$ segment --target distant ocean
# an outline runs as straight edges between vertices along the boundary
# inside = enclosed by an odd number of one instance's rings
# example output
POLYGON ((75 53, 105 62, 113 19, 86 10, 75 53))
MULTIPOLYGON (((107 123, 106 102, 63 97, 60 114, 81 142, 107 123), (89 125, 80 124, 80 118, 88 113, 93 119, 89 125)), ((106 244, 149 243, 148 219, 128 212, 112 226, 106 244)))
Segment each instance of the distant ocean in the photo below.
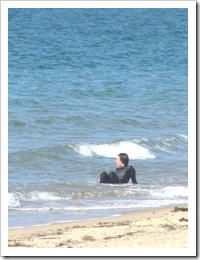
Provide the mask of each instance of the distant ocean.
POLYGON ((187 9, 86 9, 11 9, 9 11, 8 59, 9 63, 8 107, 9 177, 9 227, 40 225, 56 222, 92 219, 111 216, 126 211, 160 207, 162 206, 186 204, 188 199, 188 48, 188 16, 187 9), (115 158, 120 152, 127 152, 130 158, 130 163, 136 170, 138 185, 127 184, 123 185, 99 184, 99 174, 103 171, 110 171, 116 169, 115 158))

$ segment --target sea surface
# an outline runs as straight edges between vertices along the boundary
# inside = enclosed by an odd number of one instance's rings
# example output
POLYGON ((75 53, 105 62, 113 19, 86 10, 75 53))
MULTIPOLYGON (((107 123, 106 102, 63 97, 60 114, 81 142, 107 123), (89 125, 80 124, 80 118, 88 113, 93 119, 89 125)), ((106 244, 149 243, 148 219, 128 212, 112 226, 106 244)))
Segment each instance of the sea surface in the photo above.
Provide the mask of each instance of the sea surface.
POLYGON ((63 9, 11 9, 9 11, 8 59, 9 63, 8 108, 8 156, 9 162, 8 166, 9 190, 8 198, 9 210, 9 228, 16 227, 48 224, 53 222, 74 221, 112 216, 126 211, 186 204, 188 200, 188 16, 187 9, 129 9, 125 8, 119 9, 63 9), (99 174, 103 171, 110 171, 116 169, 115 158, 122 151, 129 155, 130 163, 136 170, 138 185, 134 185, 130 182, 123 185, 99 184, 99 174))

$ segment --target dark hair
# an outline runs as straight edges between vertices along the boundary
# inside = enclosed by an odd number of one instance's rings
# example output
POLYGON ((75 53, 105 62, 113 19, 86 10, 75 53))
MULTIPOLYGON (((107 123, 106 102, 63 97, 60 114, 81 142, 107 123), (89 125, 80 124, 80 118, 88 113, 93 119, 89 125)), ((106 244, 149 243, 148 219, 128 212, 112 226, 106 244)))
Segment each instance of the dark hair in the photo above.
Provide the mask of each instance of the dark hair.
POLYGON ((125 153, 121 153, 118 155, 121 161, 124 165, 125 167, 128 166, 129 160, 129 158, 127 154, 125 153))

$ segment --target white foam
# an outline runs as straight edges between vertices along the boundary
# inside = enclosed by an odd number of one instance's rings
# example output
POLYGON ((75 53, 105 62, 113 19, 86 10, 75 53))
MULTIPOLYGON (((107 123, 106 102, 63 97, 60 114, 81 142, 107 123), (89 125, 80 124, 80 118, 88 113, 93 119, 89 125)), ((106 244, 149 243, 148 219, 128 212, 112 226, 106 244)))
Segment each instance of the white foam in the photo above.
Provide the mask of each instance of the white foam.
POLYGON ((188 136, 183 134, 179 134, 178 136, 179 136, 186 141, 188 141, 188 136))
POLYGON ((12 193, 8 193, 8 206, 11 207, 17 207, 21 206, 19 199, 16 194, 12 193))
POLYGON ((54 193, 50 192, 44 192, 32 191, 34 192, 30 192, 28 195, 28 198, 34 201, 47 201, 62 200, 63 198, 56 196, 54 193))
MULTIPOLYGON (((71 197, 67 197, 66 195, 62 197, 63 196, 58 196, 53 192, 32 191, 25 194, 21 194, 9 193, 8 196, 8 206, 11 208, 17 207, 21 206, 20 200, 23 201, 45 201, 43 202, 54 201, 63 200, 63 199, 67 200, 71 199, 71 197)), ((37 208, 36 210, 38 210, 37 208)))
POLYGON ((56 210, 61 208, 57 208, 43 207, 39 208, 33 207, 26 207, 28 208, 24 207, 26 208, 19 207, 21 208, 10 207, 10 209, 17 211, 43 211, 56 210))
POLYGON ((167 186, 167 187, 160 189, 152 190, 151 193, 152 197, 163 198, 168 198, 187 197, 188 195, 188 189, 186 187, 180 186, 167 186))
POLYGON ((151 153, 148 149, 137 144, 129 141, 121 141, 121 142, 109 144, 87 144, 87 143, 75 145, 76 146, 71 146, 75 151, 85 156, 91 157, 94 156, 106 157, 111 158, 115 158, 118 154, 123 152, 128 154, 130 159, 150 159, 155 158, 155 155, 151 153))

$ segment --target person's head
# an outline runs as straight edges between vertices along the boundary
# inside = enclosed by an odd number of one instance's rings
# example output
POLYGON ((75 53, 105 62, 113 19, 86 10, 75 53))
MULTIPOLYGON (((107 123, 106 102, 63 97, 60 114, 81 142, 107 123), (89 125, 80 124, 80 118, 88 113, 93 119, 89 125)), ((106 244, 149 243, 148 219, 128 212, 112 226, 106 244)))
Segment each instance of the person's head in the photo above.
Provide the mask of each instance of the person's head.
POLYGON ((118 154, 118 155, 116 159, 116 163, 118 167, 124 167, 128 166, 129 160, 129 158, 127 154, 125 153, 122 153, 118 154))

